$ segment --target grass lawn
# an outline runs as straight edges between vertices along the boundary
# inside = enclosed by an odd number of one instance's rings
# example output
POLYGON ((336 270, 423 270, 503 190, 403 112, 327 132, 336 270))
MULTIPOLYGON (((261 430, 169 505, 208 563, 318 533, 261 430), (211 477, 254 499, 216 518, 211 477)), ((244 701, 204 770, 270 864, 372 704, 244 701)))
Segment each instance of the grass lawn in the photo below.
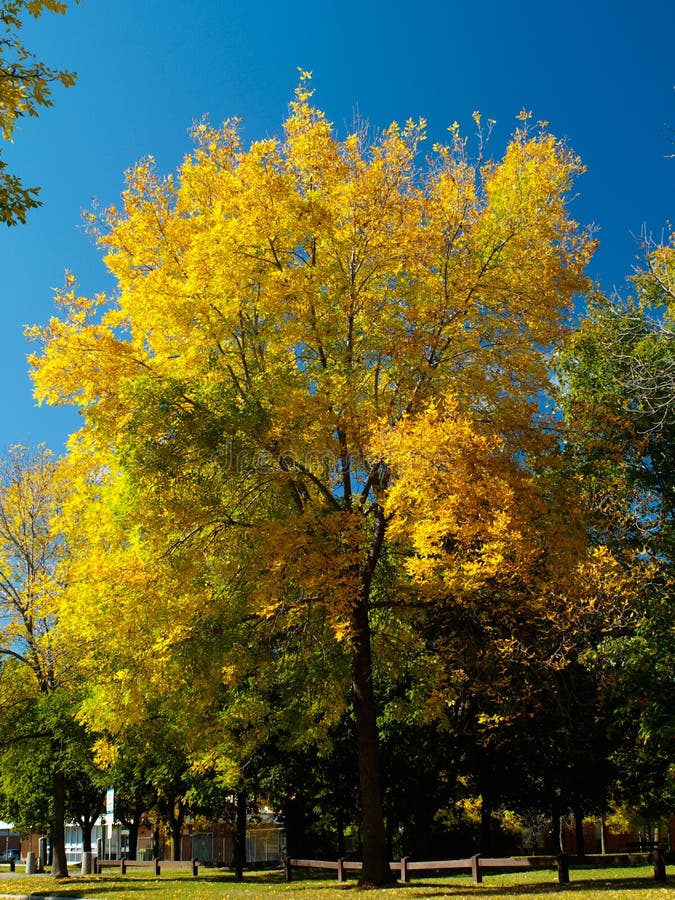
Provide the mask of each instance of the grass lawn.
POLYGON ((248 872, 243 884, 235 884, 230 871, 203 868, 197 880, 184 873, 172 873, 158 877, 144 872, 83 877, 75 874, 70 879, 57 882, 46 876, 0 878, 0 895, 29 895, 33 897, 77 897, 95 900, 207 900, 214 898, 221 900, 329 900, 346 900, 362 896, 368 900, 381 897, 390 900, 425 900, 433 898, 450 898, 454 900, 505 900, 516 896, 533 900, 664 900, 675 897, 675 879, 664 885, 656 885, 651 867, 571 870, 571 884, 562 886, 557 883, 557 874, 552 871, 533 871, 485 876, 482 885, 474 885, 468 875, 457 875, 441 878, 421 877, 407 885, 391 889, 358 890, 354 879, 340 886, 333 880, 306 878, 285 885, 279 872, 248 872))

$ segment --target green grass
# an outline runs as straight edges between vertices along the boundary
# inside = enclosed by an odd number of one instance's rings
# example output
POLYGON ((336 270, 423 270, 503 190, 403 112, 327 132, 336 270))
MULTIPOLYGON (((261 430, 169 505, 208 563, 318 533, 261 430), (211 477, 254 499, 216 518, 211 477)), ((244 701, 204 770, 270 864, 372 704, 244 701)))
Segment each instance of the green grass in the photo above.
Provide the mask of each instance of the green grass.
POLYGON ((414 877, 411 884, 390 889, 359 890, 354 879, 340 886, 334 880, 301 878, 288 885, 282 882, 280 873, 270 871, 247 873, 243 884, 235 884, 229 871, 203 868, 196 880, 187 873, 173 873, 157 877, 144 872, 125 875, 107 875, 83 877, 75 874, 68 880, 54 881, 49 876, 0 878, 0 895, 29 895, 35 897, 79 897, 91 900, 211 900, 331 900, 349 900, 362 895, 369 900, 382 897, 391 900, 425 900, 433 898, 447 898, 451 900, 502 900, 520 896, 529 900, 663 900, 675 897, 675 883, 672 876, 668 885, 655 885, 651 867, 571 870, 571 884, 562 886, 557 883, 557 874, 552 871, 533 871, 485 876, 482 885, 474 885, 467 874, 440 878, 414 877))

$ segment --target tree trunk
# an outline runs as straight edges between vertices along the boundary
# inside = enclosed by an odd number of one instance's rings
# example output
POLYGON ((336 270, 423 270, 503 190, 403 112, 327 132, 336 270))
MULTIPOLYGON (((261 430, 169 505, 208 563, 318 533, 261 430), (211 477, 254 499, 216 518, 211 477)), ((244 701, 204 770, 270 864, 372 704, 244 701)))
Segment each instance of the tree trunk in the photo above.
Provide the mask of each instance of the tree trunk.
POLYGON ((491 825, 492 807, 489 799, 484 793, 481 797, 481 809, 480 830, 479 845, 480 853, 485 856, 490 856, 492 852, 492 842, 491 825))
POLYGON ((54 766, 52 777, 53 799, 53 815, 51 827, 52 871, 52 876, 59 879, 68 877, 67 861, 65 847, 65 799, 66 791, 64 774, 58 764, 54 766))
POLYGON ((83 853, 87 852, 91 852, 91 837, 95 819, 85 814, 78 816, 74 816, 74 820, 79 826, 82 832, 82 849, 83 853))
POLYGON ((284 803, 284 814, 286 845, 286 855, 290 858, 301 858, 305 853, 305 831, 306 817, 304 796, 298 795, 286 799, 284 803))
POLYGON ((92 835, 95 819, 88 816, 83 819, 82 826, 82 846, 83 852, 92 852, 92 835))
POLYGON ((605 817, 605 812, 603 811, 601 815, 600 831, 601 849, 601 854, 607 854, 607 829, 605 817))
POLYGON ((182 830, 185 808, 183 803, 177 804, 178 812, 174 810, 174 814, 171 818, 170 824, 172 840, 172 860, 179 861, 182 856, 182 830))
POLYGON ((133 861, 137 860, 138 852, 138 841, 139 829, 142 816, 145 811, 145 804, 136 799, 129 805, 130 814, 128 818, 121 818, 122 822, 128 831, 128 853, 127 858, 133 861))
POLYGON ((341 813, 337 813, 336 821, 337 843, 337 853, 338 859, 343 858, 346 854, 345 838, 343 817, 341 813))
POLYGON ((415 859, 429 859, 429 851, 432 844, 432 830, 433 820, 436 804, 430 801, 429 792, 430 786, 427 778, 418 770, 415 777, 414 786, 413 813, 412 812, 413 826, 409 831, 409 846, 402 848, 402 855, 408 855, 409 851, 415 859))
POLYGON ((246 862, 246 828, 247 796, 245 790, 241 789, 237 794, 236 824, 234 838, 234 857, 235 881, 242 882, 243 878, 244 869, 246 862))
POLYGON ((576 853, 578 858, 583 858, 585 855, 585 849, 583 823, 583 810, 579 807, 575 807, 573 811, 575 825, 576 853))
POLYGON ((128 858, 133 861, 137 860, 138 837, 139 827, 139 821, 135 816, 134 818, 125 822, 128 830, 128 858))
POLYGON ((551 826, 553 842, 553 853, 564 853, 562 837, 562 815, 560 802, 557 797, 553 799, 551 806, 551 826))
POLYGON ((372 677, 371 637, 367 603, 362 600, 355 608, 352 615, 352 624, 354 647, 353 672, 353 700, 355 716, 361 807, 361 837, 363 849, 363 867, 359 883, 377 886, 391 884, 394 879, 388 862, 380 777, 379 752, 375 702, 372 677))

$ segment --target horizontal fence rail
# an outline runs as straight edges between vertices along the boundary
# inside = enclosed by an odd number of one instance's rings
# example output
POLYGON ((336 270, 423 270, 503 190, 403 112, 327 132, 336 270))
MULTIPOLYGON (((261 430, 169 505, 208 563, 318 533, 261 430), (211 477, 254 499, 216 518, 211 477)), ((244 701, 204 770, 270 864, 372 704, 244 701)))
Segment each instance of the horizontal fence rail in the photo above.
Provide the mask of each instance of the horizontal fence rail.
MULTIPOLYGON (((454 871, 470 871, 475 884, 481 883, 485 870, 506 869, 548 869, 557 870, 559 884, 567 884, 570 880, 570 862, 567 853, 554 856, 486 857, 476 854, 469 858, 446 860, 418 861, 404 856, 400 861, 389 863, 392 872, 398 873, 401 882, 409 884, 412 873, 454 871)), ((656 882, 666 882, 666 858, 663 850, 656 850, 652 853, 636 854, 616 854, 606 857, 582 858, 581 864, 599 866, 653 864, 656 882)), ((288 858, 282 860, 287 882, 291 881, 293 869, 323 869, 337 872, 337 882, 344 882, 348 871, 360 872, 362 868, 362 862, 340 859, 335 861, 288 858)))
POLYGON ((199 860, 195 859, 181 861, 167 860, 161 860, 157 858, 153 860, 130 860, 123 856, 119 859, 100 859, 96 858, 94 861, 94 868, 95 874, 102 874, 103 868, 115 868, 119 867, 122 875, 126 874, 128 868, 153 868, 155 875, 159 876, 162 869, 182 869, 191 868, 193 877, 198 877, 199 860))

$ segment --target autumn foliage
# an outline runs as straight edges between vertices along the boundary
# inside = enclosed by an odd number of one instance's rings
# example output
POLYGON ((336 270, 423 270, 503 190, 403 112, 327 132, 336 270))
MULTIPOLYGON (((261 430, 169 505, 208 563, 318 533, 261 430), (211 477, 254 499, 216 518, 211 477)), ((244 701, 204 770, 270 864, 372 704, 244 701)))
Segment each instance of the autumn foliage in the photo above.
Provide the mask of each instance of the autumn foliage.
MULTIPOLYGON (((329 704, 312 697, 315 730, 353 708, 360 775, 365 881, 389 880, 379 784, 377 713, 373 685, 380 635, 452 608, 492 610, 496 622, 542 621, 561 666, 577 623, 599 615, 620 582, 621 570, 606 550, 588 551, 579 483, 565 476, 550 354, 564 337, 575 293, 586 288, 584 270, 595 244, 570 216, 566 196, 582 164, 562 142, 524 120, 499 161, 473 162, 457 125, 450 129, 449 142, 423 157, 424 121, 391 126, 372 142, 362 127, 342 140, 312 101, 308 75, 303 75, 281 137, 242 146, 236 122, 194 127, 195 148, 174 176, 161 177, 149 158, 129 171, 121 206, 90 220, 118 286, 114 294, 81 297, 72 276, 57 298, 58 316, 30 333, 41 346, 31 359, 37 394, 42 401, 79 406, 85 426, 71 444, 71 464, 93 506, 69 509, 81 546, 82 578, 71 594, 74 609, 86 601, 100 620, 121 626, 119 684, 137 656, 152 654, 179 679, 189 670, 212 684, 202 702, 218 704, 249 665, 266 672, 261 653, 241 652, 241 623, 250 622, 275 648, 266 665, 278 675, 285 647, 310 655, 323 645, 328 660, 338 647, 347 668, 334 661, 324 684, 329 704), (134 609, 145 626, 139 635, 131 625, 134 609)), ((439 709, 453 696, 452 673, 441 664, 427 685, 428 709, 439 709)), ((227 715, 213 731, 228 732, 227 715)))

